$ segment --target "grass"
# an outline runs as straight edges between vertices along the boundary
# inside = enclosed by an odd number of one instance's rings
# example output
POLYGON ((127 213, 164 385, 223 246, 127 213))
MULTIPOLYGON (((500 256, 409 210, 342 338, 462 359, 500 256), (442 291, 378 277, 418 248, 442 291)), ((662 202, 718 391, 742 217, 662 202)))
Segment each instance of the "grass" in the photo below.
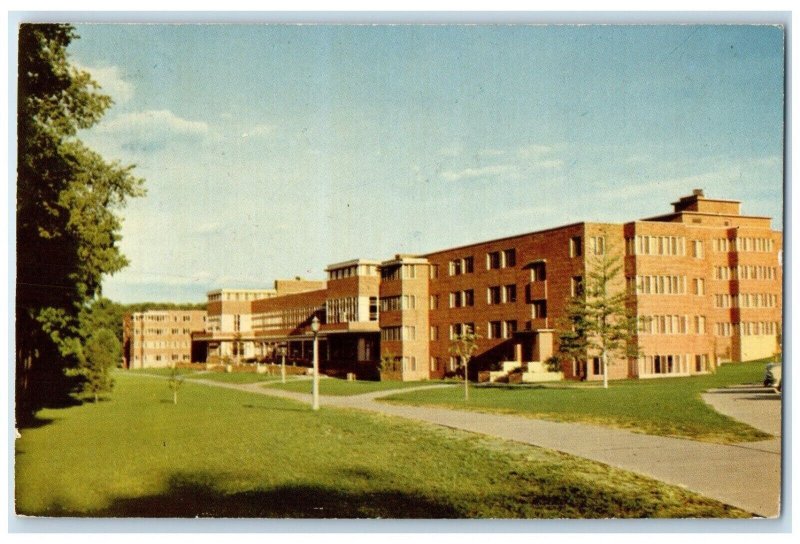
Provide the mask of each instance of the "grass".
POLYGON ((467 518, 750 517, 744 512, 681 489, 607 466, 542 449, 358 411, 327 409, 315 413, 296 402, 187 382, 181 390, 178 405, 173 405, 166 383, 123 372, 110 401, 40 412, 38 426, 22 429, 16 444, 16 513, 41 516, 232 517, 323 517, 467 518))
MULTIPOLYGON (((120 372, 124 372, 134 374, 146 374, 162 376, 169 376, 173 370, 170 368, 145 368, 143 369, 132 369, 117 371, 120 372)), ((198 370, 186 369, 179 369, 180 374, 188 377, 199 372, 198 370)))
MULTIPOLYGON (((206 373, 200 373, 186 376, 188 380, 197 379, 208 380, 212 381, 239 384, 245 384, 276 381, 281 379, 279 375, 260 374, 253 372, 234 372, 230 373, 216 372, 208 372, 206 373)), ((291 376, 287 376, 287 380, 295 379, 291 376)))
MULTIPOLYGON (((447 382, 415 381, 410 382, 392 381, 351 381, 334 378, 325 378, 320 380, 320 395, 343 396, 349 396, 374 392, 379 391, 385 391, 443 383, 447 382)), ((282 384, 270 384, 269 387, 293 392, 310 393, 312 386, 312 381, 308 379, 282 384)))
POLYGON ((648 434, 680 437, 716 443, 730 443, 761 440, 771 436, 717 412, 701 400, 701 393, 709 389, 744 383, 760 383, 763 378, 765 361, 722 365, 715 374, 682 378, 666 378, 646 380, 623 380, 611 382, 608 390, 585 384, 529 387, 509 386, 471 387, 469 403, 464 403, 463 390, 447 388, 396 394, 380 400, 418 405, 433 405, 479 411, 512 413, 550 420, 591 423, 624 428, 648 434))

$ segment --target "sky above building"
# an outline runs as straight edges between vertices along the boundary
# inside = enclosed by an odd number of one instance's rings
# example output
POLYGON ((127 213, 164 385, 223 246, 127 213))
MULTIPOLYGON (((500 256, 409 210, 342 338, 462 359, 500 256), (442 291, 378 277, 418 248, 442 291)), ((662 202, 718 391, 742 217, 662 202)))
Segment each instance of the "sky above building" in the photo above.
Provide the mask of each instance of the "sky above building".
POLYGON ((106 157, 137 165, 135 173, 146 180, 147 196, 130 202, 124 210, 122 249, 132 264, 104 282, 104 295, 119 301, 204 301, 207 290, 224 287, 270 287, 275 279, 296 277, 323 279, 325 265, 354 258, 388 259, 397 253, 420 253, 582 221, 622 222, 667 213, 676 199, 702 187, 707 197, 741 200, 744 214, 772 216, 774 228, 782 229, 783 185, 784 45, 782 28, 768 26, 507 26, 118 25, 77 25, 80 38, 69 47, 72 62, 90 71, 116 103, 97 126, 81 133, 82 140, 106 157))

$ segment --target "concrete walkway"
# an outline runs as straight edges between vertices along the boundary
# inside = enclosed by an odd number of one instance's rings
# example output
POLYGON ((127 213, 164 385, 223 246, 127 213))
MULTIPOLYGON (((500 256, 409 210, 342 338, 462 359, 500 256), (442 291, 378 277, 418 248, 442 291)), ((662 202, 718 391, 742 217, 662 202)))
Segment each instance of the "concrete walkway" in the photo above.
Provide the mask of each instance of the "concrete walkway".
MULTIPOLYGON (((399 390, 383 391, 353 396, 320 396, 320 406, 325 407, 360 409, 492 436, 550 449, 593 460, 679 486, 763 517, 777 517, 780 512, 781 451, 779 438, 761 442, 723 445, 642 434, 589 424, 553 422, 512 415, 480 413, 473 411, 403 405, 376 401, 380 397, 432 387, 452 387, 452 385, 434 385, 399 390)), ((768 433, 776 417, 780 422, 780 402, 768 413, 768 405, 764 404, 765 415, 752 416, 749 409, 732 395, 754 395, 749 389, 733 393, 724 390, 707 394, 711 399, 710 404, 735 417, 759 419, 768 433)), ((310 403, 311 395, 284 391, 257 384, 232 384, 196 379, 191 382, 273 396, 310 403)))

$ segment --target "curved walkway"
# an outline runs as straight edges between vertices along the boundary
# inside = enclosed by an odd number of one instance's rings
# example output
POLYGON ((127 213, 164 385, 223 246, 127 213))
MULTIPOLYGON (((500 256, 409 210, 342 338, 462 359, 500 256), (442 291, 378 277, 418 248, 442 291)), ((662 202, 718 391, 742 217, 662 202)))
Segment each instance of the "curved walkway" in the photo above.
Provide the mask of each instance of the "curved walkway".
MULTIPOLYGON (((763 517, 777 517, 780 512, 781 451, 779 438, 763 442, 723 445, 641 434, 623 430, 586 424, 553 422, 506 414, 493 414, 434 407, 424 407, 378 402, 378 398, 394 394, 399 390, 390 390, 351 396, 320 396, 320 406, 325 407, 360 409, 492 436, 550 449, 589 459, 634 472, 668 483, 680 486, 763 517)), ((232 384, 196 379, 191 382, 311 403, 311 395, 264 387, 260 384, 232 384)), ((402 389, 403 392, 432 387, 453 387, 448 384, 402 389)))

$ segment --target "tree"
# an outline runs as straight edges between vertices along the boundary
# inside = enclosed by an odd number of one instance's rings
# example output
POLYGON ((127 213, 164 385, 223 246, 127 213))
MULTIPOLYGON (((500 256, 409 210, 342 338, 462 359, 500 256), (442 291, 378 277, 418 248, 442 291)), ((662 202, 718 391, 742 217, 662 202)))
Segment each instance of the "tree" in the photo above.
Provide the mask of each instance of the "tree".
POLYGON ((169 387, 173 394, 173 404, 177 406, 178 400, 178 391, 184 383, 184 377, 179 371, 176 365, 171 367, 168 382, 169 387))
POLYGON ((40 406, 51 404, 68 393, 70 382, 64 378, 64 368, 80 366, 80 351, 76 345, 89 339, 81 337, 78 320, 81 310, 100 292, 103 277, 122 269, 128 263, 117 246, 121 224, 117 211, 123 207, 127 198, 143 195, 142 181, 131 174, 132 167, 107 162, 83 145, 77 137, 78 130, 89 128, 99 120, 112 102, 87 73, 70 65, 66 49, 77 36, 72 26, 61 24, 22 24, 19 31, 17 138, 18 152, 16 214, 17 281, 16 292, 16 374, 17 418, 29 417, 40 406))
POLYGON ((559 353, 579 361, 586 361, 589 356, 599 356, 602 363, 604 389, 608 387, 608 357, 616 355, 627 357, 635 357, 639 354, 635 344, 637 320, 630 310, 629 297, 624 286, 621 258, 608 251, 587 262, 587 276, 580 291, 566 303, 565 315, 559 333, 559 353))
POLYGON ((464 374, 464 386, 465 402, 469 400, 469 391, 468 368, 469 363, 478 348, 477 340, 480 338, 469 326, 465 326, 461 334, 454 337, 451 341, 449 350, 451 354, 459 357, 462 363, 464 374))
POLYGON ((99 394, 111 391, 114 384, 110 371, 115 367, 121 355, 121 349, 120 344, 113 332, 107 329, 101 329, 94 332, 76 353, 79 361, 77 368, 68 369, 66 373, 69 375, 82 377, 81 392, 85 395, 93 397, 95 404, 99 399, 99 394))

